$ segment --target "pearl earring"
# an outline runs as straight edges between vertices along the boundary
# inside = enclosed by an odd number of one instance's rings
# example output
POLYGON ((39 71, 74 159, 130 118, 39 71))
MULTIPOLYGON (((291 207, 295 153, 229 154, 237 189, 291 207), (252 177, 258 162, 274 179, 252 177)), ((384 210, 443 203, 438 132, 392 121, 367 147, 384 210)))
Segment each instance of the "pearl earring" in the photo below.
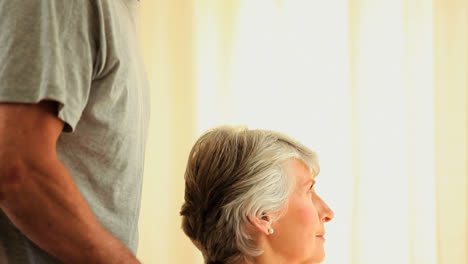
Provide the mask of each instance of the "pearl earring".
POLYGON ((273 234, 274 233, 274 229, 272 228, 268 228, 268 232, 269 234, 273 234))

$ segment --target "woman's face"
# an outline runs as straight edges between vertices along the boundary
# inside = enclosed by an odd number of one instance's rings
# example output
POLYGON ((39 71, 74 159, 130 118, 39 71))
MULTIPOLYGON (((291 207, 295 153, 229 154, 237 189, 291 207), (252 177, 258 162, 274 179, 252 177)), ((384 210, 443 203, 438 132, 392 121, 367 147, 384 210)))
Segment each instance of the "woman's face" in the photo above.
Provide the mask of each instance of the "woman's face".
POLYGON ((329 221, 334 217, 334 213, 320 197, 316 193, 313 186, 315 181, 307 166, 301 161, 296 159, 292 159, 287 166, 287 172, 291 177, 295 177, 296 184, 295 189, 290 196, 288 203, 287 213, 271 225, 275 232, 267 237, 268 243, 268 247, 278 259, 282 259, 287 263, 295 263, 308 264, 322 262, 325 256, 324 247, 325 238, 324 237, 325 232, 324 223, 329 221))

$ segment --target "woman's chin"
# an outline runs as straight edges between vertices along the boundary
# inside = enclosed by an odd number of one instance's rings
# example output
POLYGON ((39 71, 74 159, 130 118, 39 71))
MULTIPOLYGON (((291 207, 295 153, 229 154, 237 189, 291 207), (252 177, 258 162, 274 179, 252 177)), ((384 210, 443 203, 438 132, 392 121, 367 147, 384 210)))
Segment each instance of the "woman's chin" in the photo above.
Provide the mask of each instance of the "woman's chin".
POLYGON ((316 254, 314 254, 313 260, 314 261, 310 263, 312 264, 313 262, 314 264, 316 263, 320 263, 324 261, 325 257, 325 252, 322 247, 322 251, 321 249, 320 252, 316 252, 316 254))

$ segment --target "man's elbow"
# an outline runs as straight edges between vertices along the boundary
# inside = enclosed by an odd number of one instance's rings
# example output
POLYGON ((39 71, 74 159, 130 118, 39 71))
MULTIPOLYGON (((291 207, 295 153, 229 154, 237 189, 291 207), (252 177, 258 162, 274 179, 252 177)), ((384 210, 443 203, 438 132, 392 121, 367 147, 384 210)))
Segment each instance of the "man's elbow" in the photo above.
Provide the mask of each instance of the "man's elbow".
POLYGON ((13 158, 10 154, 10 156, 4 159, 0 160, 0 209, 5 204, 14 193, 20 192, 24 184, 24 182, 28 169, 25 162, 20 158, 13 158))

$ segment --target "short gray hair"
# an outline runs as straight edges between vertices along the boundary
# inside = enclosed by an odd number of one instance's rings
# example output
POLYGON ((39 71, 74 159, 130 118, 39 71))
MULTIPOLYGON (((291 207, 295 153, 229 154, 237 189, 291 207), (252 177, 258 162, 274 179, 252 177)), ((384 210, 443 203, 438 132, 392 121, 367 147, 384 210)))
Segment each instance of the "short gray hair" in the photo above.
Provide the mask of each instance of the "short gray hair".
POLYGON ((301 160, 308 166, 312 174, 316 177, 320 170, 317 157, 315 153, 297 141, 286 135, 278 132, 266 130, 251 130, 246 127, 236 126, 224 126, 209 130, 200 137, 191 150, 185 174, 185 201, 181 210, 183 231, 201 251, 207 263, 236 263, 240 261, 251 263, 253 257, 261 255, 263 251, 258 246, 254 238, 249 230, 252 225, 249 218, 260 217, 265 213, 273 217, 273 222, 283 215, 287 209, 287 200, 293 189, 295 183, 292 177, 288 177, 285 172, 285 163, 294 158, 301 160))

